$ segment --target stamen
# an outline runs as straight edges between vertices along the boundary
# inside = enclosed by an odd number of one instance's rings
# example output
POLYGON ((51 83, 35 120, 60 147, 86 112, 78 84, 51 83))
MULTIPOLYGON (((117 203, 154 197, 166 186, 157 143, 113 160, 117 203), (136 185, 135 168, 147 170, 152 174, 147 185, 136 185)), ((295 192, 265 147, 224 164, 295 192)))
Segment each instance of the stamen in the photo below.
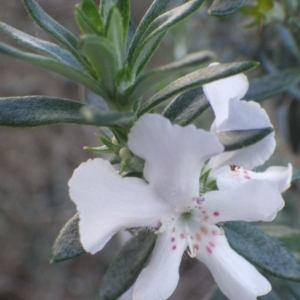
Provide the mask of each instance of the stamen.
POLYGON ((166 230, 166 226, 159 220, 157 223, 157 224, 154 228, 155 232, 154 230, 154 233, 157 234, 164 232, 166 230))
POLYGON ((218 231, 214 230, 213 233, 214 235, 218 235, 221 236, 225 235, 225 232, 223 228, 221 227, 219 227, 220 231, 218 231))
POLYGON ((185 224, 186 238, 187 236, 188 246, 189 250, 187 252, 188 254, 191 258, 195 258, 196 256, 197 251, 196 250, 193 246, 192 243, 190 234, 189 229, 187 225, 188 224, 185 224))
POLYGON ((193 197, 192 199, 194 202, 195 200, 198 205, 202 205, 204 203, 205 199, 203 195, 201 194, 200 193, 198 197, 193 197))

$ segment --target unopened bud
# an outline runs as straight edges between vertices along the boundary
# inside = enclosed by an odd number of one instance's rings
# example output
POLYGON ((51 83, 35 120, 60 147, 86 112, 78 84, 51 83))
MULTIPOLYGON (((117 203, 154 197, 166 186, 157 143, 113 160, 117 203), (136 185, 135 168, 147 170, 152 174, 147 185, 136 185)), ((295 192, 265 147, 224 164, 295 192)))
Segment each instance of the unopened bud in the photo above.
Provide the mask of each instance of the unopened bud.
POLYGON ((119 152, 119 157, 120 155, 121 160, 125 160, 131 157, 131 155, 130 150, 126 147, 122 147, 119 152))

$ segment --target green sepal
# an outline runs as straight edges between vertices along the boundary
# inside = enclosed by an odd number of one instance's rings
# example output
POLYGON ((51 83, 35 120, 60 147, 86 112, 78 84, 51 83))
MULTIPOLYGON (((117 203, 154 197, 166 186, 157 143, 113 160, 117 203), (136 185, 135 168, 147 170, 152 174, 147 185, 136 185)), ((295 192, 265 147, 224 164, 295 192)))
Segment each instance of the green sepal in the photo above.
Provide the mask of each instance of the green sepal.
POLYGON ((119 145, 117 145, 113 143, 108 139, 102 136, 98 135, 97 136, 102 143, 112 152, 116 154, 118 154, 121 148, 121 146, 119 145))
POLYGON ((149 89, 158 83, 166 78, 173 77, 178 77, 178 75, 182 75, 193 68, 194 69, 200 65, 209 61, 215 57, 214 53, 210 51, 202 51, 200 52, 192 53, 169 64, 153 69, 139 77, 132 88, 130 90, 129 99, 135 99, 139 97, 145 93, 149 89))
POLYGON ((64 226, 61 230, 53 245, 52 250, 51 261, 49 262, 54 263, 59 262, 74 258, 86 253, 82 246, 80 241, 79 230, 79 213, 76 213, 64 226))
POLYGON ((266 128, 255 129, 249 130, 239 130, 223 132, 217 132, 216 134, 220 142, 224 147, 224 151, 232 151, 240 149, 251 145, 256 143, 261 140, 275 130, 271 126, 266 128))
POLYGON ((158 105, 164 101, 185 91, 213 81, 227 77, 244 72, 255 67, 259 64, 255 62, 239 62, 237 63, 230 63, 220 64, 204 68, 197 71, 191 73, 176 80, 163 89, 146 101, 139 111, 139 116, 151 110, 158 105))
POLYGON ((232 14, 239 10, 244 4, 247 1, 245 0, 214 0, 214 1, 208 10, 208 13, 211 15, 220 17, 224 17, 232 14))
POLYGON ((291 68, 274 74, 270 74, 257 79, 253 80, 250 84, 248 91, 244 97, 244 99, 248 100, 261 101, 261 100, 275 96, 280 93, 287 90, 290 87, 300 81, 300 68, 291 68))
POLYGON ((15 48, 2 43, 0 43, 0 53, 2 53, 18 59, 20 59, 38 66, 48 69, 75 81, 76 82, 82 84, 95 93, 101 96, 106 99, 108 98, 107 93, 104 87, 101 83, 97 81, 86 73, 72 67, 52 58, 21 51, 15 48))
POLYGON ((155 234, 146 230, 141 230, 137 236, 135 236, 128 241, 114 259, 104 277, 101 283, 99 295, 99 300, 115 300, 120 296, 133 284, 140 273, 151 254, 155 244, 156 238, 155 234))
POLYGON ((293 255, 283 247, 279 241, 271 237, 265 233, 257 229, 255 226, 248 223, 239 221, 240 222, 228 222, 223 225, 225 233, 230 245, 234 250, 256 266, 269 273, 277 277, 296 281, 300 281, 300 266, 293 255))
POLYGON ((133 113, 107 112, 99 112, 97 108, 89 106, 85 104, 73 100, 53 97, 37 96, 26 96, 24 97, 16 97, 0 98, 0 125, 4 126, 21 127, 31 127, 47 125, 59 123, 70 123, 91 125, 100 126, 112 126, 126 123, 130 120, 135 117, 133 113), (91 118, 84 117, 82 113, 83 108, 86 111, 93 111, 94 113, 93 117, 91 118))
POLYGON ((172 122, 177 123, 183 126, 189 124, 204 112, 210 105, 202 91, 202 87, 196 87, 198 88, 191 89, 181 94, 174 98, 164 110, 162 114, 172 122))
POLYGON ((95 153, 102 154, 113 153, 113 151, 107 147, 105 146, 94 147, 88 146, 84 146, 83 148, 84 150, 88 150, 95 153))
POLYGON ((18 43, 35 51, 53 58, 63 63, 79 70, 84 71, 83 67, 78 61, 71 53, 67 51, 55 44, 50 42, 39 39, 14 28, 4 23, 0 22, 0 30, 9 37, 18 43))

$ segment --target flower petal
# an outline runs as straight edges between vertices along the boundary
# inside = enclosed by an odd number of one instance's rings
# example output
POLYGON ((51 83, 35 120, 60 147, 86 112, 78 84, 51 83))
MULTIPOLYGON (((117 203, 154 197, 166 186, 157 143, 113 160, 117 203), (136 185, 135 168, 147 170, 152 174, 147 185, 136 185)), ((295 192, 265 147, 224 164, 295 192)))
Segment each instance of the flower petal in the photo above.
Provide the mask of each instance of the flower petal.
POLYGON ((132 128, 129 137, 128 144, 131 151, 145 160, 144 176, 156 193, 166 201, 170 201, 173 206, 181 205, 186 201, 190 201, 192 197, 197 196, 199 188, 199 178, 201 167, 208 158, 219 153, 223 150, 223 147, 218 141, 216 137, 211 133, 198 129, 193 125, 182 127, 178 125, 172 125, 170 121, 160 115, 154 114, 148 114, 141 117, 132 128))
POLYGON ((288 163, 288 167, 282 167, 278 166, 270 167, 263 172, 255 172, 246 170, 241 167, 232 166, 224 167, 222 168, 221 172, 217 177, 217 185, 220 190, 225 190, 234 189, 241 185, 249 180, 255 179, 266 180, 270 181, 276 184, 277 188, 281 193, 288 189, 291 185, 292 173, 292 165, 288 163))
POLYGON ((75 171, 69 182, 70 192, 70 197, 75 203, 80 214, 80 221, 79 226, 81 243, 87 252, 94 253, 101 250, 114 233, 123 228, 141 226, 155 226, 160 218, 169 212, 169 208, 162 202, 158 201, 149 186, 141 179, 131 177, 123 178, 115 171, 109 162, 102 159, 94 159, 81 164, 75 171))
POLYGON ((231 300, 256 300, 257 295, 258 296, 264 295, 271 291, 271 285, 248 261, 231 249, 225 236, 215 236, 212 242, 214 246, 209 252, 204 250, 197 253, 197 258, 206 265, 211 272, 217 284, 222 292, 231 300))
POLYGON ((207 222, 215 224, 219 222, 239 220, 248 221, 270 221, 274 219, 277 212, 283 208, 284 202, 275 184, 269 181, 255 179, 247 182, 235 189, 222 191, 213 191, 205 194, 205 201, 202 205, 206 212, 209 218, 207 222))
MULTIPOLYGON (((247 77, 243 74, 239 74, 233 76, 222 79, 203 85, 203 90, 215 114, 216 120, 216 126, 219 127, 224 121, 228 119, 230 113, 229 102, 231 99, 240 100, 246 93, 248 89, 249 85, 247 77)), ((219 63, 214 63, 214 65, 219 63)))
POLYGON ((173 241, 172 237, 172 233, 169 227, 166 231, 158 235, 155 247, 149 264, 141 273, 134 286, 133 296, 133 300, 164 300, 170 297, 177 285, 179 278, 179 271, 178 271, 182 256, 187 246, 186 239, 177 240, 173 241))
POLYGON ((274 131, 267 136, 258 142, 250 146, 237 150, 220 153, 220 154, 210 159, 209 163, 208 163, 207 167, 212 169, 211 174, 212 176, 216 176, 218 172, 219 168, 232 164, 243 166, 246 169, 250 170, 265 163, 269 158, 272 154, 275 148, 276 144, 274 137, 274 131))

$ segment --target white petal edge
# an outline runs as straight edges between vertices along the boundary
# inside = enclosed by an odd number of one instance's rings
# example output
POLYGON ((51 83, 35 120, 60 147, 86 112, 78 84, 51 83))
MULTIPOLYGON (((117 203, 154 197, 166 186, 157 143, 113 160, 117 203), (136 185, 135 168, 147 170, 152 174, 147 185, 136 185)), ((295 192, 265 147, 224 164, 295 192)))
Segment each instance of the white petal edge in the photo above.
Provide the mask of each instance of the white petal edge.
POLYGON ((213 242, 215 245, 211 254, 204 250, 197 253, 197 258, 206 265, 211 272, 220 290, 231 300, 256 300, 258 296, 264 295, 270 292, 272 288, 269 282, 257 271, 255 267, 232 249, 229 245, 225 236, 216 236, 213 242))
POLYGON ((264 164, 270 157, 274 151, 276 146, 276 142, 274 136, 274 132, 271 132, 270 134, 258 142, 250 146, 237 150, 225 152, 221 153, 210 159, 210 160, 207 166, 208 168, 212 169, 211 174, 213 176, 217 176, 218 172, 221 167, 233 164, 241 166, 246 169, 251 170, 256 167, 264 164))
POLYGON ((79 229, 81 242, 85 250, 93 254, 103 248, 112 235, 122 228, 142 226, 155 226, 160 218, 168 213, 169 207, 158 200, 149 187, 142 179, 134 178, 123 178, 116 172, 108 161, 98 158, 81 164, 74 172, 72 177, 69 182, 70 196, 72 200, 76 205, 80 216, 79 229))
POLYGON ((212 133, 197 128, 193 125, 182 127, 178 125, 172 125, 169 120, 157 114, 146 114, 139 119, 132 128, 129 134, 128 145, 131 151, 145 160, 144 176, 158 196, 176 206, 182 206, 193 197, 198 195, 200 170, 207 159, 221 152, 223 147, 212 133))
POLYGON ((172 234, 169 227, 164 233, 159 234, 156 243, 151 259, 148 265, 140 274, 134 286, 133 295, 133 300, 164 300, 170 297, 177 285, 179 280, 179 267, 183 253, 187 246, 186 239, 178 240, 176 244, 176 249, 173 249, 174 245, 171 241, 172 234))
MULTIPOLYGON (((203 90, 214 112, 216 119, 216 123, 217 127, 229 117, 229 103, 230 99, 241 100, 246 93, 248 89, 249 85, 247 77, 243 74, 238 74, 233 76, 222 79, 203 85, 203 90)), ((209 66, 213 66, 219 63, 214 63, 209 66)))
POLYGON ((206 211, 209 218, 208 222, 213 224, 226 221, 246 221, 250 222, 259 221, 272 221, 276 216, 277 212, 283 208, 284 202, 275 184, 266 180, 259 180, 255 179, 247 182, 235 189, 222 191, 213 191, 205 194, 205 201, 202 206, 206 211))
POLYGON ((282 193, 288 189, 291 185, 292 173, 292 165, 288 163, 288 167, 274 166, 268 168, 263 172, 256 172, 245 170, 243 167, 231 169, 229 166, 223 167, 216 180, 219 190, 227 190, 234 189, 243 184, 249 180, 258 179, 263 180, 267 180, 276 184, 278 191, 282 193))

